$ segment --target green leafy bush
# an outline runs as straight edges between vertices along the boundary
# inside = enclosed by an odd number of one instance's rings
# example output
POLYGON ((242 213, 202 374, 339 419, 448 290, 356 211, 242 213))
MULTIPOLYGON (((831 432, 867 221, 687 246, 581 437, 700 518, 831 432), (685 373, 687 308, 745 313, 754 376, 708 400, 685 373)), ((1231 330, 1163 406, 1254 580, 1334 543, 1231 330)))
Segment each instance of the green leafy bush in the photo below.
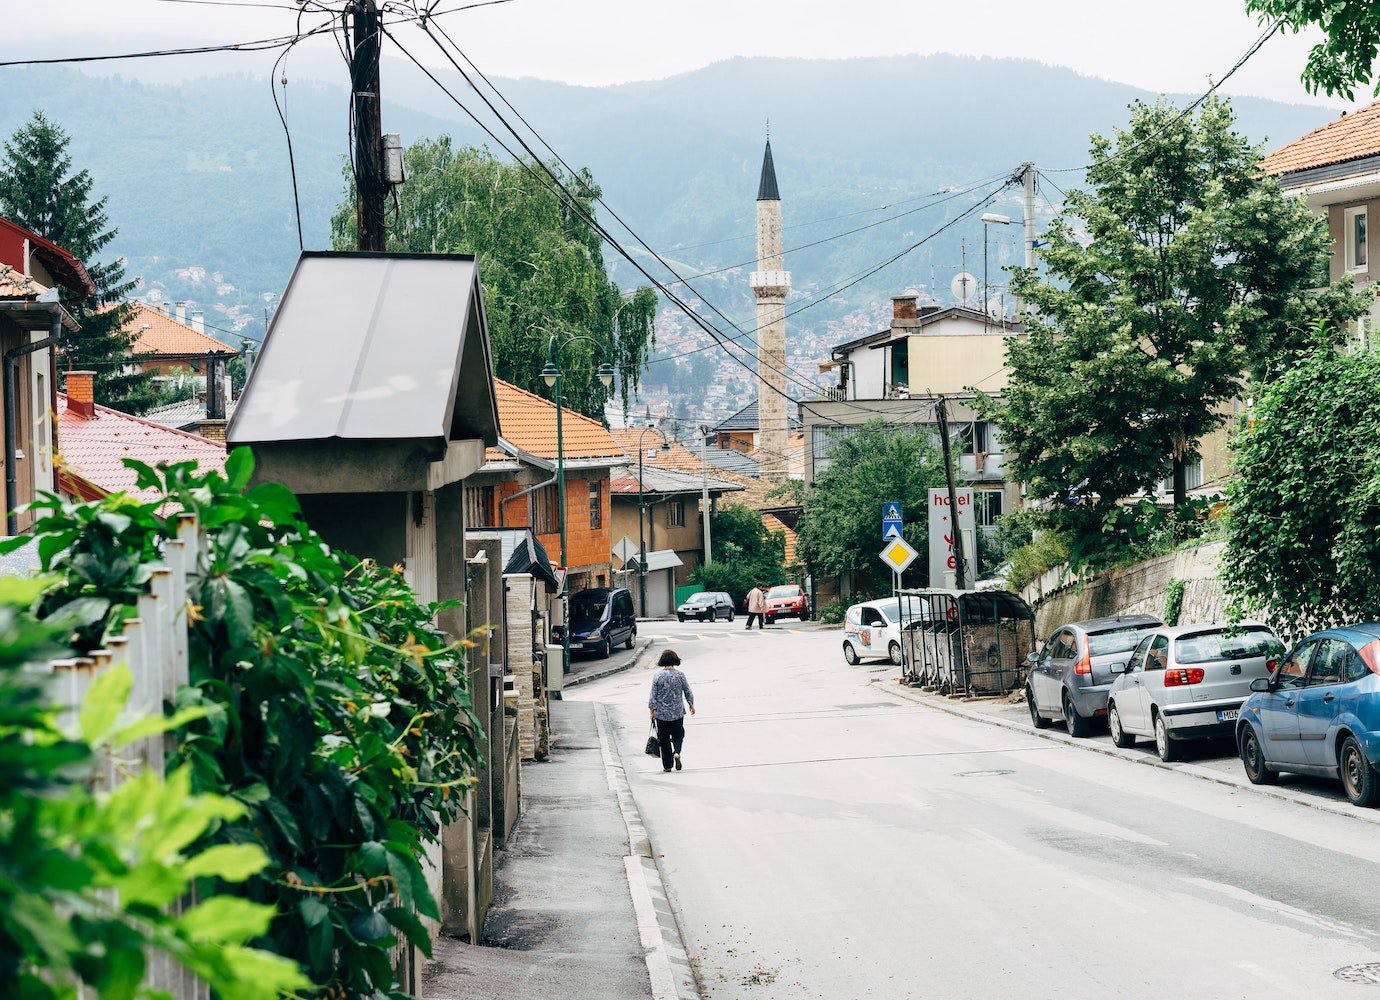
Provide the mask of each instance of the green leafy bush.
POLYGON ((1177 579, 1171 579, 1166 587, 1164 604, 1163 619, 1164 623, 1169 626, 1178 626, 1182 609, 1186 586, 1185 581, 1177 579))
POLYGON ((1068 547, 1062 535, 1048 530, 1037 533, 1029 544, 1016 548, 1010 553, 1006 584, 1010 590, 1019 591, 1046 572, 1068 561, 1068 547))
POLYGON ((44 599, 44 612, 77 615, 76 641, 88 649, 128 617, 179 511, 196 513, 207 538, 189 588, 190 685, 178 694, 176 708, 201 710, 177 751, 196 791, 232 796, 245 810, 209 834, 215 844, 253 845, 267 854, 269 866, 232 890, 278 911, 258 943, 301 964, 314 982, 332 996, 396 995, 390 951, 401 935, 429 954, 429 938, 417 916, 439 916, 420 866, 426 844, 438 841, 442 827, 456 817, 474 765, 477 722, 471 710, 460 643, 451 643, 431 624, 440 606, 420 607, 400 572, 332 550, 303 522, 295 497, 276 483, 247 488, 253 460, 243 448, 230 454, 224 476, 183 464, 154 469, 132 461, 140 487, 160 493, 150 504, 119 496, 76 506, 51 497, 33 504, 41 562, 62 580, 44 599))
POLYGON ((263 871, 269 859, 254 845, 209 844, 204 834, 244 817, 247 806, 223 795, 192 793, 190 771, 178 770, 165 780, 147 769, 109 792, 92 791, 96 771, 132 741, 180 726, 201 712, 183 712, 171 718, 121 719, 133 678, 126 665, 111 666, 95 681, 79 711, 77 732, 65 732, 56 724, 57 708, 44 673, 26 669, 28 663, 66 653, 58 638, 71 628, 63 619, 40 622, 25 609, 48 582, 9 579, 0 588, 0 873, 0 983, 7 984, 6 995, 37 999, 71 997, 80 986, 107 1000, 122 1000, 140 994, 150 952, 161 952, 206 981, 225 1000, 269 998, 310 985, 292 961, 244 945, 268 931, 274 908, 225 895, 211 895, 179 915, 164 910, 193 886, 238 883, 263 871))
POLYGON ((843 622, 846 614, 847 606, 841 599, 835 599, 819 609, 818 617, 821 622, 828 624, 839 624, 843 622))

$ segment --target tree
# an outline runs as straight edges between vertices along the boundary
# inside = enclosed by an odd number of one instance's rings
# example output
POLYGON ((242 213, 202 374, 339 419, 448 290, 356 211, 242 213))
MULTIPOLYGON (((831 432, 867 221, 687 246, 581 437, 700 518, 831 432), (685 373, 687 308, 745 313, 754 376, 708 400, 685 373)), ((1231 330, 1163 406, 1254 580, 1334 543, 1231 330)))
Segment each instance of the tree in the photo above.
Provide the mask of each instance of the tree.
POLYGON ((65 297, 63 304, 82 328, 79 333, 66 335, 63 348, 63 364, 95 370, 98 402, 130 413, 142 413, 154 403, 151 375, 142 371, 126 372, 124 363, 135 334, 127 328, 134 312, 125 300, 137 283, 126 277, 123 259, 99 262, 95 258, 115 239, 119 230, 109 227, 106 197, 92 201, 93 180, 86 168, 72 174, 72 160, 67 150, 71 137, 39 111, 4 142, 0 168, 0 215, 66 249, 83 262, 96 290, 95 296, 76 300, 65 297))
POLYGON ((1221 561, 1224 582, 1246 613, 1264 618, 1281 630, 1297 635, 1341 621, 1380 620, 1380 435, 1380 357, 1372 352, 1340 355, 1324 350, 1261 390, 1255 404, 1255 419, 1235 443, 1240 474, 1231 487, 1227 549, 1221 561))
MULTIPOLYGON (((891 574, 877 556, 881 549, 881 503, 898 500, 909 517, 903 531, 906 541, 923 553, 928 547, 927 507, 929 489, 946 485, 943 461, 932 434, 925 430, 896 428, 874 421, 837 440, 829 450, 829 465, 817 477, 807 497, 805 510, 797 526, 798 546, 802 559, 814 575, 855 575, 865 593, 877 594, 890 592, 891 574)), ((923 581, 926 566, 919 559, 906 574, 912 584, 923 581)))
MULTIPOLYGON (((1247 0, 1247 10, 1258 15, 1262 24, 1277 20, 1296 33, 1308 27, 1317 26, 1325 33, 1327 39, 1311 48, 1301 80, 1310 91, 1353 99, 1355 85, 1371 83, 1374 63, 1380 50, 1380 11, 1375 4, 1364 0, 1247 0)), ((1379 81, 1375 93, 1380 94, 1379 81)))
POLYGON ((772 532, 767 529, 759 512, 740 504, 727 504, 719 508, 712 518, 711 525, 715 561, 698 566, 691 572, 691 582, 708 590, 719 590, 729 593, 737 602, 756 584, 774 585, 785 582, 785 535, 781 532, 772 532))
MULTIPOLYGON (((453 148, 449 137, 416 142, 405 151, 407 182, 396 190, 396 215, 388 234, 390 250, 426 253, 455 252, 474 253, 479 263, 496 376, 549 399, 553 394, 541 378, 551 336, 584 335, 594 341, 575 340, 559 350, 563 405, 602 421, 604 406, 613 393, 597 380, 598 364, 611 363, 617 373, 616 389, 626 405, 636 390, 653 341, 657 296, 648 286, 625 298, 607 275, 599 239, 579 215, 593 217, 599 189, 587 169, 567 178, 556 165, 551 168, 574 194, 579 213, 519 163, 501 162, 484 149, 453 148)), ((333 245, 340 250, 356 246, 354 181, 347 177, 347 194, 332 219, 333 245)))
POLYGON ((1166 102, 1133 104, 1130 126, 1111 139, 1093 135, 1087 190, 1071 191, 1040 252, 1048 275, 1015 268, 1012 287, 1028 305, 1026 340, 1011 340, 1007 358, 1013 374, 1001 398, 981 397, 979 408, 1000 425, 1011 452, 1007 467, 1033 500, 1047 502, 1045 525, 1071 530, 1071 544, 1100 552, 1132 518, 1119 501, 1148 491, 1171 470, 1175 509, 1186 510, 1186 466, 1202 437, 1222 424, 1224 403, 1240 395, 1248 380, 1268 382, 1314 346, 1314 322, 1322 318, 1331 339, 1340 340, 1342 323, 1361 314, 1366 306, 1347 281, 1321 290, 1331 249, 1326 224, 1259 172, 1259 151, 1232 129, 1233 116, 1226 101, 1209 100, 1194 117, 1166 102))

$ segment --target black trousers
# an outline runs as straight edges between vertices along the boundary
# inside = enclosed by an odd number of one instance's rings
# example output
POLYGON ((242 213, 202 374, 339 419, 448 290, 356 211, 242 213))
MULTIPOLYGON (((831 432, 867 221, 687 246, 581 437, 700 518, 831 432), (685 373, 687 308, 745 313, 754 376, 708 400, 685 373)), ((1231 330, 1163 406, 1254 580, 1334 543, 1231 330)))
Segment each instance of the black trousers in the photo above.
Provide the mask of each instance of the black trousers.
POLYGON ((662 763, 664 768, 670 770, 673 766, 673 755, 681 752, 685 734, 684 723, 684 717, 668 721, 657 719, 656 725, 662 763))
POLYGON ((764 615, 761 613, 748 612, 747 621, 745 628, 749 630, 753 627, 753 620, 757 619, 757 626, 761 631, 764 626, 764 615))

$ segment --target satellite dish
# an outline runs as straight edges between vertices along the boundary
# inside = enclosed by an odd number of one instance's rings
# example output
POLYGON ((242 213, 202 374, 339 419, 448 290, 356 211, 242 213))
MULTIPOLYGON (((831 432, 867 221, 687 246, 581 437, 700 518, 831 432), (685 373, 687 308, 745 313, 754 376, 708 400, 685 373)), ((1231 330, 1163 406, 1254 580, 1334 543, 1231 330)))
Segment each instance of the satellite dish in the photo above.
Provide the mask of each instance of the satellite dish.
POLYGON ((1002 319, 1005 313, 1004 304, 1001 296, 992 296, 987 302, 986 306, 988 315, 993 319, 1002 319))
POLYGON ((979 282, 970 272, 961 271, 951 280, 950 289, 955 298, 965 305, 977 296, 979 282))

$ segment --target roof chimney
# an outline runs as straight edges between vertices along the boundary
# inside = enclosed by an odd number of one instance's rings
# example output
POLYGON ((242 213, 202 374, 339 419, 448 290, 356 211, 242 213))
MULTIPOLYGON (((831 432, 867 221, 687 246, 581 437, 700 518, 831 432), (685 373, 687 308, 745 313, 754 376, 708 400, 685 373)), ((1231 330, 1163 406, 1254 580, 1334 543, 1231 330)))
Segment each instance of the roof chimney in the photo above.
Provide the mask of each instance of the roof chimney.
POLYGON ((199 309, 192 312, 191 317, 191 326, 199 333, 205 333, 204 313, 199 309))
POLYGON ((66 390, 68 411, 85 419, 90 419, 96 417, 94 394, 95 371, 68 371, 66 375, 66 390))
POLYGON ((918 320, 918 295, 909 294, 892 297, 893 309, 893 320, 918 320))
POLYGON ((178 322, 185 323, 186 319, 186 301, 177 301, 175 305, 175 317, 178 322))

